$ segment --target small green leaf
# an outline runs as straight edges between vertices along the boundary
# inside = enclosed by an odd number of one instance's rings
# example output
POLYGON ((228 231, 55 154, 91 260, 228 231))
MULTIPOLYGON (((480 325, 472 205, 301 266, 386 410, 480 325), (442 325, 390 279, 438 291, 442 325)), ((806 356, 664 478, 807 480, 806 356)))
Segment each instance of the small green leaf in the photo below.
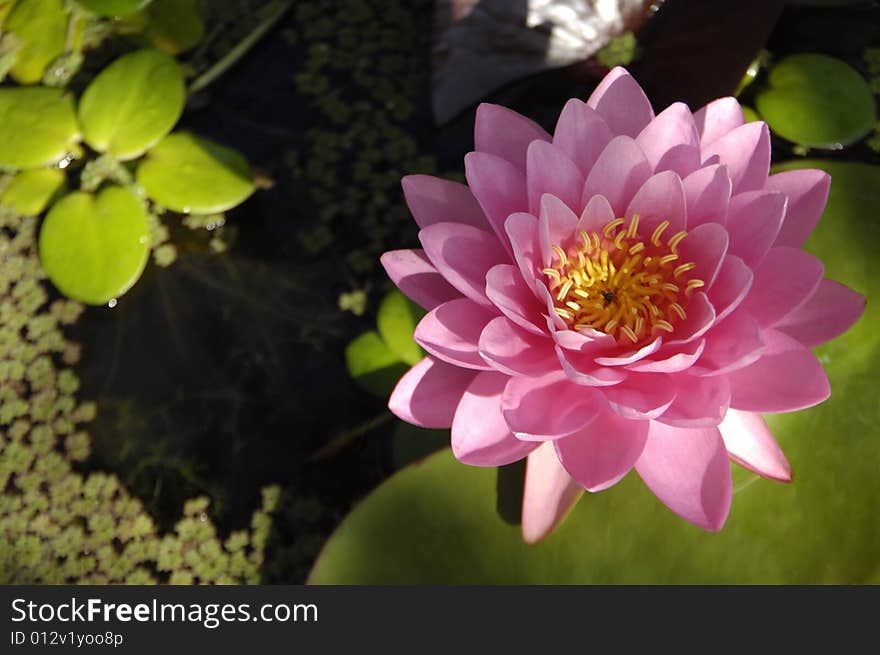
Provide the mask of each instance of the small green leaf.
POLYGON ((55 164, 66 156, 78 138, 78 127, 71 99, 60 90, 43 87, 27 88, 0 88, 0 166, 19 169, 37 168, 55 164))
POLYGON ((58 169, 34 169, 18 173, 9 183, 0 194, 0 204, 10 207, 20 216, 35 216, 42 213, 55 194, 65 185, 65 175, 63 171, 58 169))
POLYGON ((116 16, 125 16, 136 12, 146 7, 153 0, 76 0, 79 5, 99 16, 107 17, 116 16))
POLYGON ((99 152, 106 152, 123 161, 138 157, 168 134, 181 116, 185 101, 185 86, 180 66, 172 57, 157 50, 146 49, 129 54, 118 59, 100 73, 85 90, 79 106, 79 115, 86 143, 99 152))
POLYGON ((244 157, 236 151, 185 132, 170 134, 152 149, 137 169, 137 180, 151 198, 159 204, 172 210, 184 213, 208 214, 226 211, 238 205, 255 191, 250 168, 244 157))
POLYGON ((11 76, 20 84, 35 84, 40 82, 48 65, 64 52, 68 26, 68 14, 64 0, 18 0, 5 22, 4 29, 18 38, 21 45, 16 61, 10 71, 11 76))
POLYGON ((424 353, 420 346, 413 340, 413 333, 418 322, 425 314, 424 310, 410 300, 396 288, 386 295, 380 304, 377 317, 377 326, 382 339, 391 351, 407 364, 414 365, 424 357, 424 353))
POLYGON ((128 189, 112 186, 104 189, 97 195, 81 192, 71 193, 55 203, 45 219, 39 238, 39 250, 44 269, 55 286, 67 296, 88 304, 101 305, 123 294, 138 280, 146 265, 150 249, 147 218, 140 202, 128 189))
POLYGON ((408 367, 396 354, 392 352, 375 331, 371 331, 363 334, 353 340, 346 348, 345 353, 346 364, 350 375, 362 388, 380 397, 387 397, 408 367))
POLYGON ((787 57, 771 68, 766 88, 756 95, 756 109, 774 132, 794 143, 812 147, 836 148, 859 140, 873 129, 875 122, 875 102, 869 86, 858 72, 842 61, 828 56, 808 53, 787 57))
POLYGON ((762 120, 758 113, 750 107, 746 106, 742 106, 743 115, 746 122, 753 122, 762 120))
POLYGON ((195 0, 155 0, 147 10, 149 21, 146 32, 155 46, 171 54, 177 54, 190 49, 200 42, 204 35, 204 25, 198 10, 195 0))

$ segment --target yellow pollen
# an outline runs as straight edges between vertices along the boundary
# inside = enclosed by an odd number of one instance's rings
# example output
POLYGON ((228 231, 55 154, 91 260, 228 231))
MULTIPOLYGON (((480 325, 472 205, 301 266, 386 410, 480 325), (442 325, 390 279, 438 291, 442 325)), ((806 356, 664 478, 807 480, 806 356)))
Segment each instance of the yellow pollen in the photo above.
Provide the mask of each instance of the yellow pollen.
POLYGON ((556 244, 551 247, 555 255, 550 266, 542 269, 553 296, 556 314, 571 329, 592 329, 602 331, 612 336, 623 346, 645 343, 660 332, 673 333, 677 323, 686 319, 688 298, 694 290, 705 286, 704 281, 686 275, 697 266, 692 262, 681 262, 678 247, 687 236, 685 231, 678 231, 664 243, 662 238, 670 223, 664 219, 647 238, 639 232, 639 215, 633 215, 630 219, 614 218, 598 230, 578 232, 569 245, 556 244))

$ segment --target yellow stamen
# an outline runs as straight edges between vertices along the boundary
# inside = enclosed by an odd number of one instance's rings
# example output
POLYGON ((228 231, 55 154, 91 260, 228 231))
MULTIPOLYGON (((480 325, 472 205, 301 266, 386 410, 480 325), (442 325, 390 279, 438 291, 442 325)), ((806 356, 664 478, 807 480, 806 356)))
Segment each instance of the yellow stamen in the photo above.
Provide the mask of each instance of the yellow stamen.
POLYGON ((618 227, 626 222, 624 218, 616 218, 609 222, 603 229, 603 233, 606 238, 611 238, 611 233, 618 227))
POLYGON ((557 245, 553 245, 552 248, 555 252, 560 260, 560 264, 564 267, 568 265, 568 260, 567 256, 565 252, 561 247, 557 245))
POLYGON ((667 243, 669 248, 672 253, 677 253, 677 248, 680 242, 687 236, 687 232, 683 231, 680 231, 670 238, 667 243))
POLYGON ((652 234, 651 241, 655 246, 659 247, 661 244, 660 239, 663 232, 668 228, 670 224, 668 220, 663 220, 657 227, 652 234))

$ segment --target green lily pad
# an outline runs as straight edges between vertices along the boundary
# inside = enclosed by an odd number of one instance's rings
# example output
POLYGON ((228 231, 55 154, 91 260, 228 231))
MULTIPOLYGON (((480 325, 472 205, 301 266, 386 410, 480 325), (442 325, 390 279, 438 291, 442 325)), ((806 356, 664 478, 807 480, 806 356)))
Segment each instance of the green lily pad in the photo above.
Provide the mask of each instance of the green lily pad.
POLYGON ((425 314, 424 310, 410 300, 403 294, 395 289, 385 296, 378 309, 377 322, 379 333, 388 348, 404 362, 410 365, 418 363, 426 354, 413 339, 413 333, 418 322, 425 314))
POLYGON ((146 32, 152 43, 157 47, 171 54, 176 54, 186 51, 198 44, 204 36, 204 24, 198 11, 196 0, 155 0, 147 9, 149 21, 146 32))
POLYGON ((37 168, 55 164, 66 156, 77 139, 79 130, 71 99, 60 90, 44 87, 27 88, 0 88, 0 166, 18 169, 37 168))
POLYGON ((107 17, 114 16, 124 16, 135 13, 150 4, 152 0, 76 0, 79 5, 99 16, 107 17))
POLYGON ((34 84, 40 82, 48 65, 65 51, 69 16, 63 0, 18 0, 5 22, 4 30, 15 35, 19 39, 21 46, 15 63, 10 70, 11 76, 20 84, 34 84))
POLYGON ((170 134, 152 149, 137 169, 137 180, 152 200, 167 208, 184 213, 206 214, 223 212, 237 206, 251 195, 255 189, 250 168, 244 157, 236 151, 185 132, 170 134))
POLYGON ((125 293, 139 278, 145 268, 150 250, 148 223, 142 205, 130 191, 122 187, 112 186, 104 189, 97 195, 81 192, 70 193, 55 204, 46 217, 39 236, 39 250, 44 269, 55 286, 68 297, 93 305, 103 304, 125 293))
POLYGON ((387 397, 393 389, 397 382, 409 367, 388 347, 377 332, 369 331, 354 339, 347 347, 345 351, 346 362, 349 373, 356 383, 367 391, 381 397, 387 397))
POLYGON ((763 120, 756 111, 750 107, 746 106, 742 106, 743 115, 746 122, 753 122, 763 120))
POLYGON ((771 68, 766 87, 756 95, 756 109, 774 132, 794 143, 812 147, 836 148, 859 140, 872 130, 876 120, 875 102, 869 86, 858 72, 842 61, 828 56, 808 53, 787 57, 771 68))
POLYGON ((527 546, 521 540, 519 528, 502 520, 496 506, 497 470, 471 467, 456 462, 448 449, 394 475, 371 494, 342 523, 326 545, 311 574, 311 584, 464 583, 651 583, 737 584, 782 583, 877 583, 877 545, 880 541, 878 473, 880 469, 880 406, 877 402, 876 370, 880 359, 880 307, 871 301, 880 291, 880 267, 875 256, 880 244, 880 166, 807 160, 782 164, 777 170, 820 166, 833 175, 829 208, 806 247, 824 260, 828 276, 846 283, 870 298, 865 316, 845 335, 817 349, 834 389, 830 400, 811 410, 767 417, 796 474, 793 484, 770 483, 734 465, 734 499, 730 518, 720 533, 706 533, 674 516, 655 499, 634 473, 606 492, 585 495, 562 525, 539 545, 527 546))
POLYGON ((102 71, 85 90, 79 106, 79 115, 85 141, 98 152, 106 152, 123 161, 138 157, 168 134, 180 118, 185 102, 185 87, 180 65, 170 56, 157 50, 146 49, 123 56, 102 71))
POLYGON ((65 175, 63 171, 58 169, 35 169, 33 170, 23 171, 15 176, 3 190, 0 194, 0 204, 12 208, 19 216, 35 216, 43 212, 50 201, 65 184, 65 175))

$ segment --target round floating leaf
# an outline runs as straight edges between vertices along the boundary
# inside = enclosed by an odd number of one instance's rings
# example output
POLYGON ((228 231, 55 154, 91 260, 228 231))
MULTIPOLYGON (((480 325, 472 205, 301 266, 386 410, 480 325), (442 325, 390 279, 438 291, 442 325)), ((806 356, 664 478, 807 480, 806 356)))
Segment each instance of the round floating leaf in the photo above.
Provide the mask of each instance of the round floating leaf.
POLYGON ((35 170, 22 171, 13 178, 0 194, 0 205, 8 206, 21 216, 35 216, 42 213, 52 198, 63 186, 65 182, 65 175, 63 171, 58 169, 33 169, 35 170))
POLYGON ((869 86, 859 73, 841 60, 818 54, 799 54, 784 59, 770 69, 767 86, 756 95, 756 109, 774 132, 795 143, 813 147, 838 147, 855 142, 870 132, 875 124, 875 102, 869 86))
POLYGON ((795 471, 794 483, 784 485, 763 480, 734 465, 734 500, 730 518, 720 533, 706 533, 674 516, 657 501, 633 472, 611 490, 585 495, 559 529, 535 547, 521 541, 519 528, 504 521, 497 512, 497 471, 460 464, 447 450, 392 476, 346 518, 326 545, 311 574, 311 583, 377 584, 400 583, 642 583, 749 584, 770 583, 877 583, 877 545, 880 541, 880 496, 877 492, 877 472, 880 468, 880 406, 877 402, 876 370, 880 357, 880 307, 869 298, 880 286, 880 267, 875 256, 880 244, 880 167, 840 162, 798 161, 777 168, 822 167, 834 176, 828 210, 806 246, 826 262, 826 274, 869 296, 867 312, 849 333, 817 349, 834 389, 830 400, 813 409, 767 418, 795 471))
POLYGON ((4 30, 15 35, 22 44, 15 63, 10 70, 11 76, 20 84, 34 84, 39 82, 49 64, 64 52, 68 26, 68 15, 64 0, 18 0, 5 22, 4 30))
POLYGON ((121 187, 107 187, 96 196, 85 192, 77 192, 67 195, 55 204, 46 217, 39 238, 39 249, 43 266, 54 285, 67 296, 85 303, 99 305, 123 294, 136 282, 144 270, 150 250, 147 219, 140 202, 129 190, 121 187))
POLYGON ((408 367, 396 354, 391 351, 376 331, 371 331, 363 334, 353 340, 346 348, 345 355, 347 367, 350 375, 362 388, 380 397, 388 397, 399 379, 407 371, 408 367))
POLYGON ((155 0, 147 10, 149 21, 147 33, 153 44, 157 47, 172 54, 176 54, 188 50, 200 42, 204 35, 204 25, 196 5, 196 0, 155 0))
POLYGON ((746 122, 750 122, 761 121, 762 119, 756 111, 750 107, 746 106, 742 106, 743 115, 746 122))
POLYGON ((29 88, 0 88, 0 166, 20 169, 37 168, 54 164, 66 156, 78 137, 78 127, 71 99, 60 90, 43 87, 29 88))
POLYGON ((77 0, 78 4, 92 12, 100 16, 125 16, 136 12, 144 8, 151 3, 152 0, 77 0))
POLYGON ((385 296, 379 306, 377 318, 377 326, 382 339, 391 351, 407 364, 413 365, 419 362, 425 354, 420 347, 413 339, 413 333, 418 322, 425 314, 424 310, 410 300, 403 294, 395 289, 385 296))
POLYGON ((238 152, 185 132, 170 134, 151 150, 137 169, 137 180, 155 202, 172 210, 184 213, 209 214, 228 210, 238 205, 253 193, 254 189, 251 172, 247 161, 238 152))
POLYGON ((169 133, 180 117, 185 103, 185 86, 180 66, 172 57, 160 51, 148 49, 126 55, 118 59, 100 73, 84 92, 79 107, 79 115, 85 141, 95 150, 108 153, 123 161, 138 157, 169 133))

